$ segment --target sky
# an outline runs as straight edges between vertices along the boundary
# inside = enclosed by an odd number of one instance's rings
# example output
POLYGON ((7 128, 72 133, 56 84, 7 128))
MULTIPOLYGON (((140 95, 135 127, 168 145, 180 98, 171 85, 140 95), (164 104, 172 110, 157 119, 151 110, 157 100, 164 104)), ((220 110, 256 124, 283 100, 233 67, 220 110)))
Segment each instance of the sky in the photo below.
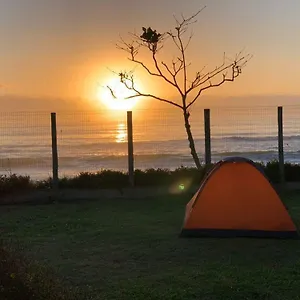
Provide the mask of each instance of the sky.
MULTIPOLYGON (((221 62, 224 51, 229 56, 233 56, 243 48, 254 56, 236 82, 208 91, 209 95, 233 97, 255 95, 300 95, 300 37, 300 0, 294 0, 151 0, 25 0, 0 0, 0 96, 15 94, 21 97, 43 97, 73 99, 93 99, 99 97, 99 86, 106 85, 114 75, 110 70, 118 71, 132 68, 126 53, 114 47, 120 35, 126 38, 128 32, 141 32, 141 26, 150 26, 161 32, 167 31, 175 26, 173 15, 179 16, 183 14, 189 16, 206 5, 206 9, 199 15, 198 22, 192 25, 194 36, 188 51, 188 59, 191 63, 190 74, 192 75, 206 65, 212 68, 221 62)), ((141 75, 139 79, 142 87, 165 93, 167 97, 175 97, 172 90, 141 75)), ((166 61, 176 55, 173 48, 165 48, 162 55, 166 61)), ((149 63, 149 58, 143 54, 139 57, 149 63)))

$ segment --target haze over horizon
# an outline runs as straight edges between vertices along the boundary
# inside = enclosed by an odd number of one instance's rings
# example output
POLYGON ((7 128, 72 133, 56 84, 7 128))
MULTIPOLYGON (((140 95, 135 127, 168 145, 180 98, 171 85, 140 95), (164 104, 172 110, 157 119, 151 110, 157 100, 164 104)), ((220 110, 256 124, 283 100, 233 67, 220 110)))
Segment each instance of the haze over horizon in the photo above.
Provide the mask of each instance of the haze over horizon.
MULTIPOLYGON (((230 57, 244 48, 254 56, 239 78, 234 82, 208 92, 204 96, 229 97, 240 97, 283 96, 287 98, 299 100, 300 40, 297 36, 300 30, 300 2, 296 0, 281 1, 277 0, 232 0, 220 1, 216 0, 204 1, 190 0, 189 2, 176 0, 154 1, 128 1, 114 0, 108 1, 84 0, 2 0, 0 4, 0 38, 2 47, 0 55, 0 90, 1 102, 12 94, 24 99, 23 104, 34 98, 50 98, 52 102, 68 99, 66 103, 75 104, 72 99, 89 99, 94 102, 100 83, 105 85, 107 81, 112 75, 108 68, 119 71, 125 68, 132 68, 133 64, 128 64, 126 53, 116 49, 115 44, 119 38, 119 34, 125 35, 130 31, 140 32, 141 26, 151 26, 161 33, 174 27, 173 13, 179 17, 182 12, 185 16, 192 14, 205 5, 208 7, 199 15, 198 22, 193 25, 194 36, 188 54, 188 60, 192 62, 191 74, 207 64, 212 68, 221 62, 224 50, 230 57)), ((149 82, 150 89, 163 89, 149 82)), ((169 97, 174 97, 170 90, 165 90, 169 97)))

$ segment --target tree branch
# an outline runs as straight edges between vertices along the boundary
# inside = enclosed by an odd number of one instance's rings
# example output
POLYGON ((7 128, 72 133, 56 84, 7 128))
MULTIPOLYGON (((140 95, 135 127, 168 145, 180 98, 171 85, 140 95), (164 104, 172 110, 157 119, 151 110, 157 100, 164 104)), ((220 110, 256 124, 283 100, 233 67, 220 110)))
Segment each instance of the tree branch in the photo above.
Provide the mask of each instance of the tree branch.
MULTIPOLYGON (((125 73, 121 73, 120 76, 121 83, 124 84, 124 85, 127 89, 135 92, 135 95, 128 96, 123 99, 130 99, 140 97, 146 97, 155 99, 172 105, 181 109, 183 109, 184 108, 180 105, 172 101, 154 95, 149 93, 143 93, 138 90, 135 86, 134 81, 134 79, 132 75, 130 77, 129 75, 125 73)), ((110 91, 114 99, 115 98, 116 99, 117 98, 114 93, 113 89, 111 87, 107 86, 107 87, 110 91)))
POLYGON ((153 62, 154 60, 154 64, 156 68, 156 69, 162 78, 168 83, 172 85, 177 88, 178 88, 175 83, 169 80, 162 72, 158 64, 155 53, 153 53, 152 56, 153 62))
POLYGON ((187 68, 186 63, 185 52, 183 43, 180 32, 181 28, 181 26, 180 26, 176 28, 177 32, 177 36, 180 46, 180 50, 182 58, 183 68, 183 77, 184 75, 183 82, 183 86, 184 84, 183 90, 185 95, 186 95, 187 89, 187 68))
MULTIPOLYGON (((130 54, 129 60, 143 67, 149 75, 162 78, 165 81, 177 89, 182 96, 182 92, 177 82, 176 77, 176 76, 178 72, 177 71, 175 76, 171 73, 169 68, 167 68, 168 73, 172 76, 173 81, 170 80, 162 71, 159 65, 156 56, 157 50, 153 45, 152 47, 148 45, 149 50, 152 52, 152 58, 157 72, 154 72, 141 61, 136 59, 136 55, 138 54, 138 48, 134 44, 141 45, 141 43, 135 42, 128 43, 123 40, 120 36, 121 42, 123 43, 123 47, 118 44, 117 43, 117 48, 127 52, 130 54)), ((162 63, 163 66, 166 67, 166 64, 162 63)))
POLYGON ((165 67, 168 72, 172 77, 175 84, 178 90, 182 97, 184 95, 182 90, 181 89, 179 85, 176 77, 179 71, 183 69, 182 68, 181 66, 178 70, 174 69, 174 73, 172 72, 166 63, 162 62, 161 62, 164 67, 165 67))
POLYGON ((190 87, 187 91, 187 94, 191 92, 191 91, 212 78, 226 69, 231 67, 231 64, 227 66, 224 69, 225 63, 225 52, 224 54, 223 63, 219 66, 215 67, 215 69, 206 73, 202 75, 202 71, 205 69, 205 66, 199 71, 196 73, 196 76, 192 82, 190 87))
POLYGON ((197 100, 203 91, 204 91, 211 88, 218 87, 225 83, 226 82, 232 82, 240 75, 242 71, 241 70, 252 57, 252 56, 247 55, 247 56, 240 58, 236 61, 235 61, 231 64, 225 68, 225 67, 218 71, 211 77, 207 77, 202 83, 202 84, 208 81, 209 81, 209 85, 206 86, 200 89, 192 101, 187 105, 187 109, 193 105, 197 100), (220 82, 213 84, 211 83, 210 79, 221 73, 223 69, 223 71, 228 69, 231 68, 231 76, 230 78, 226 78, 227 73, 223 74, 223 78, 220 82))
POLYGON ((128 58, 129 60, 142 66, 148 73, 150 75, 158 77, 161 77, 161 74, 152 72, 143 62, 139 61, 134 58, 135 59, 128 58))
MULTIPOLYGON (((136 94, 125 98, 128 99, 138 97, 149 97, 160 101, 165 102, 182 109, 186 110, 194 104, 200 96, 202 92, 210 88, 218 87, 227 82, 232 82, 241 74, 241 70, 251 58, 248 54, 242 57, 242 51, 236 55, 235 59, 230 60, 224 55, 223 62, 212 70, 204 73, 204 68, 196 73, 194 79, 188 80, 188 68, 190 64, 187 61, 186 51, 193 37, 193 31, 185 42, 183 37, 191 24, 197 22, 196 17, 207 7, 205 6, 191 16, 187 18, 181 15, 181 19, 174 17, 176 24, 173 32, 169 31, 165 33, 160 33, 150 27, 146 28, 142 27, 143 32, 142 35, 133 34, 133 41, 129 43, 124 41, 121 37, 122 46, 117 45, 118 48, 127 52, 130 54, 129 60, 142 67, 149 75, 160 78, 167 83, 177 89, 180 94, 182 101, 182 105, 155 95, 142 93, 135 87, 133 77, 123 73, 119 73, 122 82, 128 90, 132 91, 136 94), (162 61, 159 64, 157 55, 158 51, 164 47, 164 42, 167 38, 171 38, 179 52, 177 58, 172 60, 172 64, 168 64, 162 61), (140 47, 144 47, 152 53, 152 58, 153 62, 149 65, 142 60, 137 59, 140 47), (188 103, 187 98, 190 93, 195 90, 196 96, 188 103), (222 75, 223 79, 214 83, 211 81, 222 75), (231 70, 231 76, 227 77, 227 70, 231 70), (180 71, 183 78, 178 77, 180 71)), ((108 86, 113 96, 113 90, 108 86)))
POLYGON ((236 59, 232 62, 226 65, 225 64, 225 54, 224 56, 224 60, 222 64, 211 71, 203 75, 201 75, 201 73, 203 69, 199 72, 198 71, 195 78, 192 82, 190 87, 187 91, 187 95, 188 94, 193 90, 204 84, 223 72, 233 67, 234 66, 239 66, 240 68, 244 67, 246 63, 250 60, 252 56, 248 55, 242 57, 238 57, 241 55, 241 51, 236 57, 236 59))
POLYGON ((185 54, 185 52, 189 45, 193 36, 193 32, 189 37, 188 41, 185 46, 182 39, 182 35, 186 32, 189 25, 196 22, 195 18, 207 7, 205 5, 204 7, 194 14, 188 18, 185 18, 182 14, 181 16, 182 20, 180 21, 174 16, 177 26, 175 27, 176 33, 177 34, 173 34, 171 31, 166 33, 172 38, 172 39, 174 43, 180 52, 181 55, 182 69, 184 73, 183 76, 183 87, 182 96, 183 96, 187 94, 187 64, 185 54))
POLYGON ((140 97, 146 97, 155 99, 160 101, 163 102, 170 104, 181 109, 182 109, 184 108, 180 105, 174 102, 157 96, 150 94, 146 94, 138 92, 136 95, 134 95, 124 98, 126 99, 130 99, 140 97))
POLYGON ((189 37, 187 42, 184 48, 184 50, 185 52, 188 47, 189 46, 194 34, 192 33, 194 32, 192 32, 189 37))

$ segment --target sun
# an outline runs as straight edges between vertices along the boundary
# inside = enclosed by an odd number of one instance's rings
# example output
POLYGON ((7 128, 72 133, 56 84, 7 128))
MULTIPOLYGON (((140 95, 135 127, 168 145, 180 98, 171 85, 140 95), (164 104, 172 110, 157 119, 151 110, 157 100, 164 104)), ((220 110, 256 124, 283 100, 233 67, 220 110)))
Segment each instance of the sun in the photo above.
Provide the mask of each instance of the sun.
POLYGON ((116 98, 114 98, 111 92, 107 87, 103 87, 99 89, 97 98, 109 109, 114 110, 132 110, 136 105, 138 101, 138 98, 125 99, 128 97, 134 94, 133 92, 127 89, 123 83, 121 83, 119 78, 113 78, 106 83, 106 86, 109 86, 113 91, 116 98))

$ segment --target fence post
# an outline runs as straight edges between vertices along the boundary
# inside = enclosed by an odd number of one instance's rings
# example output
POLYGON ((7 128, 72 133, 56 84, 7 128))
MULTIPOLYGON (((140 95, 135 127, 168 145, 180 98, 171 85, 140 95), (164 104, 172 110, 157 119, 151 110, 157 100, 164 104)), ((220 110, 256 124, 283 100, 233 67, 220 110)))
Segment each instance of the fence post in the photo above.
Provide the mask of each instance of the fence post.
POLYGON ((129 182, 131 187, 135 186, 134 185, 134 163, 133 144, 133 128, 132 115, 132 111, 127 111, 127 131, 128 149, 128 166, 129 182))
POLYGON ((205 142, 205 163, 206 165, 210 165, 211 163, 211 141, 210 122, 210 109, 204 109, 204 124, 205 142))
POLYGON ((57 139, 57 134, 56 117, 56 113, 51 113, 51 126, 52 146, 52 171, 53 175, 52 186, 54 192, 57 192, 58 190, 58 158, 57 139))
POLYGON ((284 155, 283 136, 283 107, 278 107, 278 151, 279 165, 280 179, 280 183, 283 184, 284 184, 285 180, 284 163, 284 155))

